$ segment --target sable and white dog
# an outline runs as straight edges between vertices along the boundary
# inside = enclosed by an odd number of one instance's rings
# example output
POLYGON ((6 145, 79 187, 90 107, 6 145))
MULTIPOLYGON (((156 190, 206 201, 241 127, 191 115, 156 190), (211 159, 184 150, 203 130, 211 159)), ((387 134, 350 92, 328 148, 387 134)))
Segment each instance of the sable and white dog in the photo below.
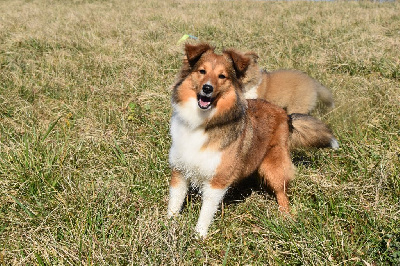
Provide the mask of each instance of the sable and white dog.
POLYGON ((177 81, 173 88, 171 128, 172 143, 169 158, 172 173, 168 211, 169 218, 179 213, 190 185, 198 187, 202 195, 202 205, 199 218, 195 230, 201 237, 205 237, 214 215, 228 188, 234 183, 256 172, 274 192, 281 210, 285 212, 289 212, 289 202, 286 192, 289 180, 294 176, 294 169, 290 156, 290 147, 338 147, 338 143, 330 131, 322 122, 307 115, 294 115, 290 117, 279 107, 262 100, 246 100, 243 93, 241 79, 250 63, 250 58, 232 50, 226 50, 221 54, 216 54, 210 45, 204 43, 196 45, 185 44, 186 55, 177 81))
POLYGON ((246 99, 263 99, 275 104, 285 109, 288 114, 297 113, 309 114, 316 106, 318 98, 325 106, 328 110, 332 109, 334 105, 332 94, 329 90, 317 81, 301 71, 295 70, 279 70, 268 72, 260 68, 257 62, 258 57, 254 52, 249 52, 244 54, 250 58, 250 63, 241 79, 242 81, 246 99))

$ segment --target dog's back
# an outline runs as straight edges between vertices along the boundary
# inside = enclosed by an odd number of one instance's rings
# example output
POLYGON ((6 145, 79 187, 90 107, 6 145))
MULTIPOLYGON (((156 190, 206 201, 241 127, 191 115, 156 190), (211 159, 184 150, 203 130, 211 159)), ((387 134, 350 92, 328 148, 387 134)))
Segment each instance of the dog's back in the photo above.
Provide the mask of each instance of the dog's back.
POLYGON ((301 71, 293 70, 280 70, 269 72, 260 69, 257 62, 258 56, 253 53, 249 52, 244 55, 249 57, 251 62, 242 80, 244 86, 245 96, 248 99, 263 99, 275 104, 285 109, 288 114, 295 113, 309 114, 314 109, 319 98, 327 108, 334 108, 332 93, 317 81, 301 71))
POLYGON ((265 72, 263 78, 263 82, 260 87, 260 98, 262 98, 272 102, 286 109, 288 114, 295 113, 310 113, 315 108, 318 98, 329 108, 333 108, 333 97, 329 90, 323 86, 317 81, 301 71, 293 70, 278 70, 271 72, 265 72))

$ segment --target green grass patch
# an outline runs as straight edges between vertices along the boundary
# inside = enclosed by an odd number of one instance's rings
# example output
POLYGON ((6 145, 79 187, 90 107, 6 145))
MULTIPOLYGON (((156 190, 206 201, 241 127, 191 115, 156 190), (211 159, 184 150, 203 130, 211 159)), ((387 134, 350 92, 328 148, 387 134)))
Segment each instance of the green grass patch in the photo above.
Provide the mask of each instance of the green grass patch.
POLYGON ((51 1, 2 1, 0 5, 0 264, 88 264, 265 265, 398 265, 400 261, 400 152, 399 43, 400 7, 398 2, 379 3, 367 1, 347 2, 197 1, 51 1), (321 150, 301 151, 292 154, 298 170, 289 192, 294 217, 281 217, 274 196, 262 191, 254 191, 242 200, 224 203, 210 229, 210 238, 196 241, 194 230, 202 200, 196 194, 188 199, 181 216, 174 220, 166 220, 169 177, 168 154, 170 144, 169 129, 171 88, 183 56, 182 45, 176 43, 186 33, 213 44, 219 49, 230 47, 259 53, 261 66, 269 70, 295 68, 307 73, 332 90, 337 108, 326 114, 317 110, 314 114, 331 126, 341 145, 338 151, 321 150))

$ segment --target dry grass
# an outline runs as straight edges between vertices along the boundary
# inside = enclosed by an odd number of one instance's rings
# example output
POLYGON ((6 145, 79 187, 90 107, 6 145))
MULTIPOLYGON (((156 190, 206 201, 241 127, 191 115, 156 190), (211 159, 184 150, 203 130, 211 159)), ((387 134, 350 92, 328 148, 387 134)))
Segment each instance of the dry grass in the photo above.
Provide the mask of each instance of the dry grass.
POLYGON ((400 66, 400 8, 399 3, 343 2, 196 1, 36 1, 1 1, 0 9, 0 264, 322 264, 398 264, 400 260, 400 183, 399 179, 400 133, 400 66), (168 166, 170 99, 170 87, 180 66, 182 47, 176 43, 183 34, 192 34, 221 48, 230 47, 258 52, 266 69, 295 68, 306 72, 334 91, 337 108, 328 114, 315 114, 331 125, 342 145, 339 151, 304 151, 293 154, 299 171, 290 191, 294 219, 281 219, 273 197, 255 193, 242 202, 225 205, 211 228, 211 237, 204 242, 193 239, 193 230, 199 211, 199 199, 195 197, 189 201, 181 217, 174 221, 165 219, 169 174, 168 166))

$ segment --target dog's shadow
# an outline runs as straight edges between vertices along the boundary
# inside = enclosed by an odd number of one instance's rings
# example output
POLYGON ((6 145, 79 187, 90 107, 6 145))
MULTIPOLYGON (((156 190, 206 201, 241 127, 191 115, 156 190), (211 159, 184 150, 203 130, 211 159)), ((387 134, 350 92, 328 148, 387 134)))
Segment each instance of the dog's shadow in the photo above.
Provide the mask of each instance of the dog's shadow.
POLYGON ((310 167, 313 163, 312 157, 306 151, 302 150, 296 150, 292 152, 291 156, 293 164, 297 167, 301 166, 306 168, 310 167))
MULTIPOLYGON (((257 174, 254 174, 230 186, 227 192, 224 197, 223 201, 224 205, 237 204, 243 202, 254 193, 265 195, 269 195, 273 197, 274 195, 273 191, 269 187, 263 183, 257 174)), ((198 189, 194 188, 190 188, 188 195, 188 202, 193 202, 198 200, 201 196, 198 189)))
POLYGON ((227 192, 225 196, 223 201, 225 205, 236 204, 244 201, 254 193, 259 194, 264 194, 262 195, 268 194, 273 195, 273 192, 262 182, 260 178, 257 174, 254 174, 249 177, 242 180, 232 185, 227 192))

